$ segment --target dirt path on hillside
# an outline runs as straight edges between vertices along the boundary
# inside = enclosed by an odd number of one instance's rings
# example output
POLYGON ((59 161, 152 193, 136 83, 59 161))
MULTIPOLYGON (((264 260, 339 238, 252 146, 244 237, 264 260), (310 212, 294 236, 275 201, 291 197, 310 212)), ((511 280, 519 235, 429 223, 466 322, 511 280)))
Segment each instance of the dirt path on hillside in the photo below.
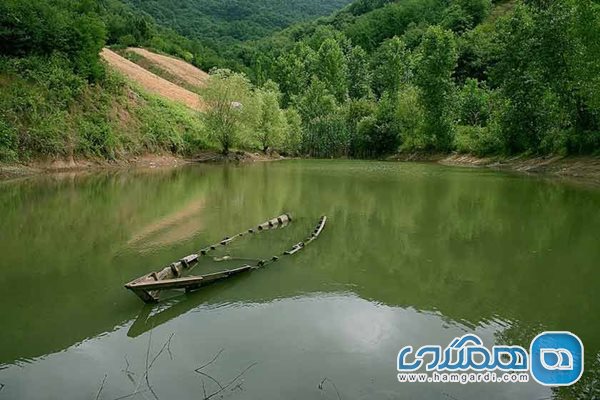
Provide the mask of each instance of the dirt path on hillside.
POLYGON ((197 110, 204 110, 204 105, 200 98, 197 94, 192 92, 166 80, 146 70, 134 63, 105 48, 101 53, 102 58, 111 66, 129 78, 137 83, 143 88, 150 92, 164 97, 174 101, 182 103, 191 108, 197 110))
POLYGON ((205 72, 182 60, 167 56, 154 53, 142 48, 127 48, 126 51, 135 53, 143 57, 153 63, 160 68, 171 74, 176 76, 184 82, 192 86, 199 87, 203 87, 208 79, 209 75, 205 72))

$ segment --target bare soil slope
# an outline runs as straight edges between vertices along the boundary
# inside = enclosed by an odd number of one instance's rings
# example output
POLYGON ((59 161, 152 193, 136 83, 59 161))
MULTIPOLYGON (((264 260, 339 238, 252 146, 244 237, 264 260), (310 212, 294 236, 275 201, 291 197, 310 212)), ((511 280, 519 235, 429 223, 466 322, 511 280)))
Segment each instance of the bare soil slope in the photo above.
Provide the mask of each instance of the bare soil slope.
POLYGON ((204 110, 204 104, 198 95, 150 72, 110 50, 105 48, 100 54, 107 63, 130 79, 137 83, 143 88, 150 92, 164 97, 174 101, 182 103, 191 108, 197 110, 204 110))
POLYGON ((175 76, 184 82, 195 87, 203 87, 205 84, 209 76, 207 73, 184 61, 179 59, 163 55, 157 54, 142 48, 127 48, 126 51, 135 53, 151 62, 161 69, 165 70, 166 72, 175 76))

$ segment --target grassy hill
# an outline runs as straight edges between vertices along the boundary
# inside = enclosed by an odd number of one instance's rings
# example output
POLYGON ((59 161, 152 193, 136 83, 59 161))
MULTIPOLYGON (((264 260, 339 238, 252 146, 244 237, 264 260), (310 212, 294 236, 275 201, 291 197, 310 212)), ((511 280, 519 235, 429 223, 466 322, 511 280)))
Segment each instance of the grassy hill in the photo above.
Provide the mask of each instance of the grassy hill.
MULTIPOLYGON (((84 2, 69 0, 51 0, 33 3, 20 0, 8 0, 0 4, 0 162, 23 162, 42 159, 61 159, 96 158, 105 160, 124 159, 148 153, 167 153, 186 154, 208 147, 209 143, 199 112, 143 89, 141 85, 123 78, 101 60, 99 55, 107 39, 106 13, 92 2, 84 2)), ((188 96, 196 105, 201 106, 197 94, 189 92, 188 96)), ((172 85, 180 92, 185 89, 172 85)))
POLYGON ((0 162, 27 162, 37 160, 68 160, 87 159, 110 160, 128 159, 146 154, 189 154, 211 147, 200 114, 176 98, 172 100, 165 96, 153 94, 140 84, 128 79, 108 68, 103 78, 94 84, 89 84, 75 74, 64 60, 58 57, 48 58, 31 57, 26 59, 0 59, 0 162))
POLYGON ((101 56, 112 68, 125 76, 148 92, 185 105, 193 110, 203 111, 205 107, 199 95, 192 90, 199 89, 208 78, 207 74, 181 60, 166 56, 153 53, 144 49, 133 48, 126 51, 127 54, 136 55, 137 64, 108 49, 103 49, 101 56), (179 82, 186 83, 190 91, 179 82))

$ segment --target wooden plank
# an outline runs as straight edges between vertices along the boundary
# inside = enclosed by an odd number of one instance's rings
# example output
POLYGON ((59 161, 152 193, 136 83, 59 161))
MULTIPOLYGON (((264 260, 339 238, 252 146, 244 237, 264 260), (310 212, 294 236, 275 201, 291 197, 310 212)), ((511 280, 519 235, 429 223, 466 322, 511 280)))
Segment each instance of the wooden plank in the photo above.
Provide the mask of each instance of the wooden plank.
POLYGON ((230 277, 237 274, 249 271, 254 268, 248 265, 246 265, 241 267, 230 270, 223 271, 211 274, 207 274, 202 276, 204 279, 204 283, 212 282, 230 277))
POLYGON ((185 288, 186 286, 198 284, 202 282, 204 278, 201 276, 192 276, 188 277, 184 277, 175 279, 165 279, 157 281, 147 281, 138 283, 127 287, 127 288, 135 291, 140 289, 147 290, 158 290, 180 288, 185 288))
POLYGON ((185 277, 173 279, 166 279, 155 281, 149 280, 126 286, 129 289, 135 292, 142 290, 147 291, 173 289, 178 289, 192 287, 196 287, 229 277, 253 269, 249 264, 238 268, 204 275, 185 277))
POLYGON ((326 216, 322 216, 317 225, 311 234, 305 241, 297 243, 298 244, 293 245, 291 249, 284 252, 284 255, 292 255, 296 253, 301 250, 317 238, 321 233, 325 225, 327 220, 326 216))

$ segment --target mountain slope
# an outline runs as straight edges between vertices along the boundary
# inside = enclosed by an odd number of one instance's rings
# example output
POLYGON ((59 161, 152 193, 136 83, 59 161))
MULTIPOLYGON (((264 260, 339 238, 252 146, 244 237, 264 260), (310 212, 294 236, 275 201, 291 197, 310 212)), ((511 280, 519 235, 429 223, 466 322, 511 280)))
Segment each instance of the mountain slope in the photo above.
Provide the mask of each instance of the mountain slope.
MULTIPOLYGON (((102 58, 112 67, 124 75, 138 84, 147 91, 184 104, 190 108, 197 110, 202 110, 204 106, 200 98, 197 94, 179 86, 145 69, 110 50, 105 48, 101 54, 102 58)), ((161 63, 166 64, 168 61, 165 56, 161 63)), ((171 59, 175 63, 180 60, 171 59)), ((146 51, 145 53, 154 54, 146 51)))
MULTIPOLYGON (((165 75, 172 77, 172 79, 166 78, 170 81, 181 86, 188 86, 194 89, 204 87, 209 77, 207 73, 192 65, 182 60, 172 57, 160 54, 141 48, 127 48, 126 52, 129 57, 132 54, 149 64, 150 72, 154 69, 158 69, 165 75)), ((137 64, 142 66, 140 62, 133 60, 137 64)))
POLYGON ((273 0, 123 0, 128 4, 151 15, 161 24, 167 26, 188 37, 210 42, 218 42, 222 43, 256 39, 266 36, 274 31, 287 27, 297 22, 309 20, 321 16, 325 16, 349 4, 352 0, 291 0, 287 1, 273 0))

